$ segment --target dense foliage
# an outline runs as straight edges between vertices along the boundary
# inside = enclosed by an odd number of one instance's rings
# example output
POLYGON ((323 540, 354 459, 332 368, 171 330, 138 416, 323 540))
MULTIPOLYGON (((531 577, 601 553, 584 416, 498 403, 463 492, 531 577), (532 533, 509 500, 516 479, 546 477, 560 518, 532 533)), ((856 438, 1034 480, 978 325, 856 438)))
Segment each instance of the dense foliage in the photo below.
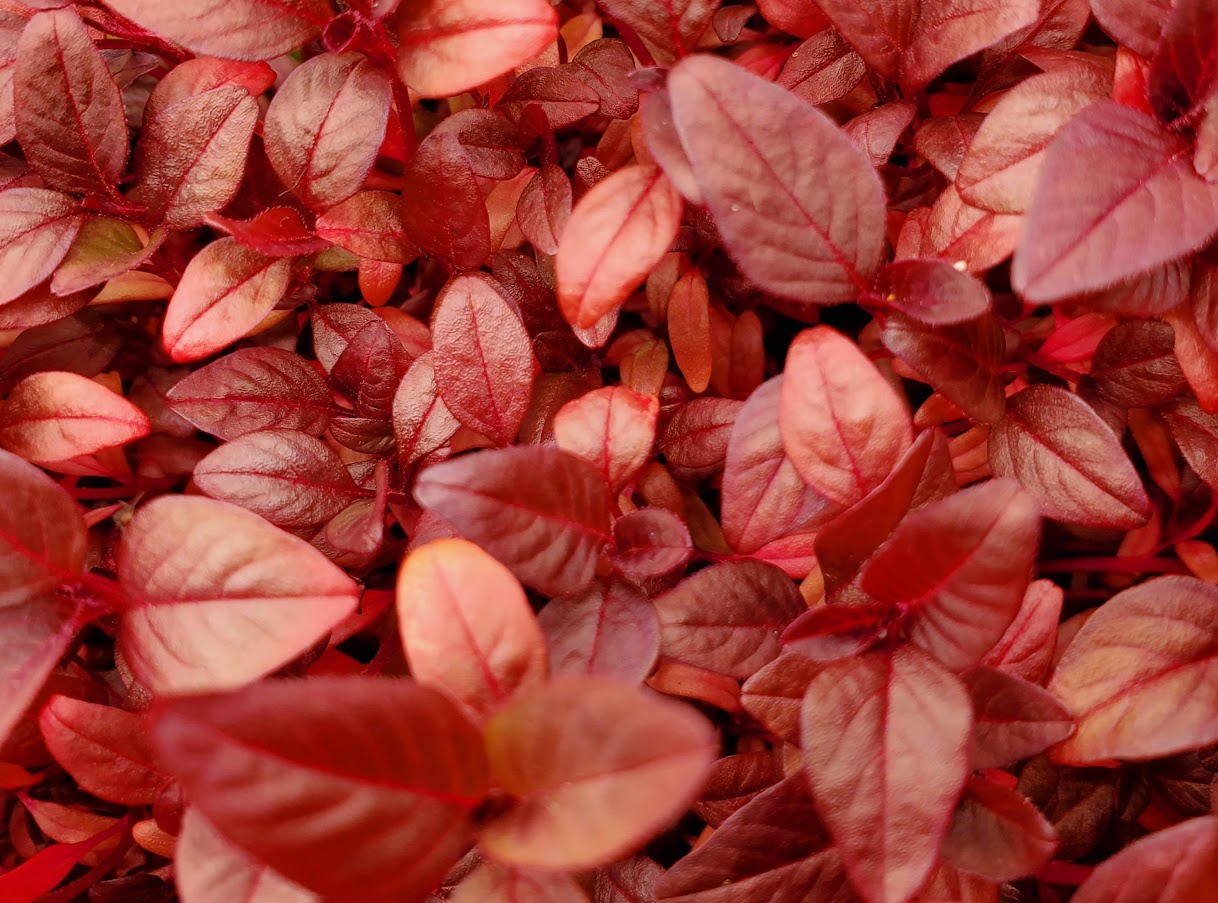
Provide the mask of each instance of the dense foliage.
POLYGON ((0 901, 649 903, 1197 903, 1218 899, 1218 550, 1218 15, 1208 0, 104 0, 0 0, 0 901))

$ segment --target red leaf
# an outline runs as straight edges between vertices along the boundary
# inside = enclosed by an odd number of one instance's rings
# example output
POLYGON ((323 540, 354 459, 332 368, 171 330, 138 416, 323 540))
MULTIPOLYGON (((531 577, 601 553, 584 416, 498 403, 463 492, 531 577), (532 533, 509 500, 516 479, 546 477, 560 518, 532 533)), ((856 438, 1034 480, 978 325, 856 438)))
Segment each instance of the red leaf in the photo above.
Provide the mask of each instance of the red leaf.
POLYGON ((291 260, 270 257, 242 247, 233 238, 223 238, 209 244, 191 259, 170 301, 163 324, 163 344, 176 363, 198 360, 224 348, 242 337, 260 323, 275 307, 287 292, 291 274, 291 260))
POLYGON ((153 711, 153 743, 165 764, 178 778, 193 804, 221 833, 255 859, 324 896, 344 896, 355 886, 369 898, 413 900, 424 896, 460 857, 469 843, 470 814, 487 789, 486 763, 477 731, 442 694, 402 680, 355 678, 313 678, 306 682, 267 682, 230 694, 189 698, 159 704, 153 711))
POLYGON ((135 23, 196 53, 207 54, 238 60, 268 60, 292 51, 317 36, 333 15, 329 0, 201 0, 185 10, 179 6, 169 6, 158 0, 108 0, 107 5, 135 23))
POLYGON ((807 608, 793 581, 775 566, 752 560, 731 560, 700 570, 654 600, 661 624, 662 653, 666 656, 740 679, 746 679, 780 653, 782 629, 807 608))
POLYGON ((1055 761, 1082 764, 1118 759, 1152 759, 1185 751, 1218 741, 1218 589, 1190 577, 1161 577, 1121 592, 1098 609, 1066 648, 1048 689, 1077 717, 1078 731, 1053 751, 1055 761))
POLYGON ((430 467, 421 473, 413 489, 417 502, 454 524, 457 530, 507 565, 521 581, 549 595, 577 592, 587 586, 593 578, 602 546, 608 539, 609 519, 607 491, 595 469, 584 460, 552 446, 523 446, 469 455, 430 467))
POLYGON ((671 0, 658 4, 645 0, 603 0, 600 4, 607 14, 630 27, 643 41, 660 63, 670 63, 686 55, 685 51, 692 50, 709 27, 713 16, 723 0, 671 0))
POLYGON ((989 460, 995 474, 1017 478, 1038 503, 1042 515, 1069 523, 1129 530, 1145 522, 1150 512, 1150 503, 1137 474, 1113 432, 1094 410, 1076 395, 1047 384, 1030 386, 1008 399, 1006 416, 990 430, 989 460))
POLYGON ((831 662, 852 656, 865 651, 884 637, 891 618, 891 609, 888 605, 863 604, 822 604, 809 609, 793 621, 783 633, 782 637, 785 648, 816 662, 831 662))
POLYGON ((632 165, 607 177, 577 202, 563 234, 555 264, 559 303, 564 316, 570 324, 588 330, 614 311, 637 289, 671 246, 681 222, 683 207, 681 196, 660 170, 632 165))
POLYGON ((325 429, 334 410, 326 383, 298 354, 273 347, 239 349, 188 375, 170 389, 166 396, 170 409, 198 428, 228 441, 254 431, 277 427, 317 435, 325 429))
POLYGON ((174 850, 174 883, 182 897, 200 903, 230 903, 236 899, 250 903, 320 903, 321 898, 290 881, 255 859, 221 835, 215 828, 194 806, 185 812, 174 850))
POLYGON ((412 676, 421 683, 440 690, 478 715, 487 715, 522 690, 544 681, 548 674, 548 658, 542 632, 519 583, 506 568, 473 544, 461 539, 443 539, 418 547, 407 556, 397 578, 397 608, 399 628, 412 676))
POLYGON ((93 311, 86 310, 50 324, 25 330, 11 344, 0 361, 0 393, 7 393, 17 382, 33 373, 50 370, 65 370, 89 377, 95 376, 110 363, 123 344, 123 338, 116 331, 111 320, 93 311))
POLYGON ((666 576, 685 567, 694 549, 688 528, 680 518, 663 508, 643 508, 626 514, 614 520, 613 531, 614 544, 613 561, 617 569, 629 579, 639 581, 666 576))
POLYGON ((703 195, 728 250, 748 278, 765 291, 793 301, 818 304, 854 300, 878 268, 883 241, 884 195, 880 181, 863 151, 836 128, 828 118, 784 90, 721 58, 696 54, 673 69, 668 80, 674 121, 703 195), (827 178, 835 186, 832 192, 822 190, 827 178))
POLYGON ((742 688, 741 701, 742 707, 776 736, 796 746, 801 742, 800 716, 803 699, 811 680, 825 667, 797 653, 784 651, 780 656, 762 668, 746 681, 742 688))
POLYGON ((637 476, 650 457, 655 439, 659 404, 655 397, 645 397, 624 385, 593 390, 564 405, 554 417, 554 436, 559 447, 587 460, 597 467, 612 493, 620 493, 637 476))
POLYGON ((625 855, 678 817, 694 799, 714 759, 715 737, 707 721, 685 706, 604 677, 562 677, 518 697, 492 717, 486 728, 486 748, 494 783, 520 801, 517 806, 482 829, 479 845, 498 861, 522 866, 575 871, 607 864, 625 855))
MULTIPOLYGON (((148 219, 168 229, 190 229, 201 225, 206 215, 223 210, 238 192, 258 116, 258 104, 242 86, 226 85, 198 94, 191 94, 173 103, 166 100, 154 107, 150 97, 135 158, 136 183, 130 198, 144 205, 148 219)), ((153 93, 154 98, 164 85, 171 84, 167 78, 153 93)))
POLYGON ((1164 25, 1162 38, 1151 62, 1149 89, 1151 103, 1162 121, 1170 122, 1197 114, 1218 88, 1218 30, 1212 10, 1204 0, 1176 0, 1164 25))
POLYGON ((804 764, 817 809, 835 840, 853 884, 867 903, 900 903, 910 898, 932 870, 968 771, 967 748, 971 720, 967 694, 957 678, 914 646, 891 652, 872 653, 828 665, 810 684, 802 709, 804 764))
POLYGON ((402 81, 416 93, 425 97, 443 97, 460 94, 526 63, 557 39, 557 16, 552 7, 543 0, 497 0, 493 4, 482 0, 421 0, 398 7, 397 30, 400 43, 397 59, 397 72, 402 81))
POLYGON ((267 156, 280 179, 310 207, 323 210, 344 200, 358 191, 375 161, 385 133, 392 97, 390 77, 362 54, 346 53, 315 56, 294 71, 274 95, 263 124, 267 156))
POLYGON ((916 114, 916 106, 906 101, 894 101, 880 106, 856 117, 845 124, 842 129, 867 155, 873 165, 879 167, 887 163, 903 134, 913 121, 916 114))
POLYGON ((412 361, 411 356, 396 333, 383 321, 377 319, 367 324, 354 335, 331 369, 330 384, 353 403, 359 416, 379 420, 390 419, 395 394, 412 361))
POLYGON ((165 231, 158 229, 146 240, 130 225, 120 220, 107 217, 93 217, 85 221, 68 253, 58 267, 51 281, 51 290, 58 295, 69 295, 124 275, 146 262, 157 250, 166 238, 165 231))
POLYGON ((966 789, 944 841, 944 856, 958 867, 998 882, 1007 882, 1031 875, 1051 858, 1058 845, 1056 831, 1038 810, 1021 794, 986 779, 974 776, 969 779, 966 789))
POLYGON ((16 607, 36 599, 56 589, 60 584, 78 577, 84 566, 87 542, 85 528, 79 508, 74 500, 42 471, 8 452, 0 451, 0 482, 4 487, 6 503, 0 507, 0 589, 0 610, 16 607))
POLYGON ((0 305, 11 302, 37 286, 53 273, 68 252, 84 221, 77 203, 66 195, 40 188, 15 187, 0 192, 0 269, 5 275, 4 285, 0 289, 0 305))
POLYGON ((743 407, 743 402, 722 398, 697 398, 680 407, 665 426, 659 441, 659 449, 676 475, 687 480, 704 479, 723 469, 734 423, 743 407))
POLYGON ((1004 385, 998 376, 1007 350, 1007 344, 1001 321, 994 315, 986 314, 971 322, 950 326, 933 327, 901 314, 894 314, 885 320, 881 334, 884 345, 946 398, 979 423, 989 423, 1001 420, 1005 410, 1004 385))
POLYGON ((598 112, 601 106, 601 98, 597 91, 585 81, 586 71, 574 66, 561 67, 537 67, 529 69, 514 81, 494 109, 525 130, 529 129, 524 118, 527 110, 529 116, 543 115, 549 127, 556 130, 567 128, 598 112))
POLYGON ((538 250, 545 254, 557 254, 562 236, 572 213, 572 188, 570 180, 560 167, 552 163, 547 163, 533 177, 522 193, 517 206, 517 219, 524 237, 538 250))
POLYGON ((752 393, 737 416, 728 443, 721 499, 721 521, 725 538, 736 552, 751 554, 773 541, 824 522, 832 516, 836 506, 806 486, 784 448, 779 429, 779 404, 784 377, 780 375, 768 381, 752 393))
POLYGON ((1167 404, 1187 390, 1187 382, 1174 352, 1175 337, 1173 328, 1165 322, 1139 320, 1120 323, 1106 333, 1097 346, 1092 362, 1091 373, 1097 392, 1101 398, 1127 408, 1156 407, 1167 404))
POLYGON ((622 580, 599 581, 582 593, 552 600, 540 610, 538 619, 546 639, 553 671, 557 674, 592 674, 640 682, 651 672, 659 654, 659 623, 653 604, 632 584, 622 580))
POLYGON ((900 608, 906 621, 903 629, 912 641, 952 670, 961 671, 977 663, 1009 627, 1020 607, 1038 549, 1039 520, 1033 500, 1012 481, 993 481, 964 491, 919 509, 899 524, 887 543, 870 559, 859 575, 860 588, 876 601, 900 608))
POLYGON ((439 396, 434 373, 434 352, 428 352, 414 361, 400 383, 393 402, 392 421, 399 459, 404 466, 408 466, 440 449, 450 441, 461 425, 439 396))
POLYGON ((693 812, 716 829, 728 818, 762 793, 785 777, 782 765, 772 751, 765 750, 756 752, 741 753, 725 756, 716 762, 699 799, 693 806, 693 812))
POLYGON ((588 898, 581 886, 571 877, 560 873, 536 871, 530 872, 507 868, 490 862, 485 862, 460 883, 448 899, 454 903, 516 903, 525 899, 531 903, 588 903, 588 898))
POLYGON ((1046 153, 1037 191, 1027 213, 1025 236, 1016 253, 1012 268, 1012 283, 1016 290, 1034 303, 1053 302, 1077 293, 1103 288, 1196 250, 1218 230, 1218 186, 1207 183, 1195 173, 1184 144, 1147 116, 1111 101, 1089 105, 1062 129, 1046 153), (1107 160, 1102 180, 1091 179, 1096 152, 1107 160), (1151 220, 1157 227, 1149 233, 1138 227, 1151 220))
POLYGON ((922 88, 954 63, 994 44, 1011 34, 1034 23, 1040 8, 1036 0, 994 3, 983 0, 928 0, 914 7, 895 0, 866 0, 856 3, 849 0, 820 0, 819 5, 834 26, 855 48, 872 69, 887 79, 900 82, 907 89, 922 88))
POLYGON ((44 741, 57 762, 70 774, 80 788, 102 799, 127 805, 151 805, 157 801, 168 781, 155 762, 146 733, 145 719, 139 714, 56 694, 43 708, 38 719, 44 741))
POLYGON ((976 769, 1008 767, 1038 754, 1071 735, 1075 728, 1071 715, 1054 696, 1035 684, 1009 673, 982 666, 969 671, 965 678, 974 710, 974 727, 970 753, 971 768, 976 769))
POLYGON ((454 269, 472 269, 478 267, 491 253, 489 215, 468 156, 454 135, 441 132, 423 141, 406 175, 402 201, 404 226, 407 234, 425 254, 439 258, 454 269))
POLYGON ((667 306, 667 323, 670 343, 676 363, 690 388, 695 393, 704 392, 710 384, 714 352, 712 345, 710 314, 710 299, 706 278, 695 266, 678 279, 669 294, 667 306))
POLYGON ((240 506, 283 528, 303 528, 324 523, 348 505, 368 495, 353 482, 340 457, 321 440, 300 432, 282 429, 271 429, 244 434, 222 445, 197 464, 193 477, 201 490, 214 498, 240 506))
POLYGON ((918 153, 948 179, 955 181, 964 158, 981 125, 988 118, 988 114, 964 113, 954 116, 943 116, 930 119, 920 125, 915 134, 914 145, 918 153))
POLYGON ((449 133, 456 137, 467 155, 473 170, 479 177, 498 180, 514 179, 525 167, 524 150, 527 146, 527 141, 515 124, 500 113, 491 110, 472 108, 459 111, 442 120, 430 134, 449 133))
POLYGON ((991 305, 991 294, 981 281, 943 260, 929 259, 906 259, 888 264, 881 269, 876 278, 876 291, 892 307, 923 323, 934 326, 952 325, 975 319, 989 312, 991 305))
POLYGON ((572 59, 573 71, 600 95, 600 114, 619 120, 628 120, 638 112, 640 103, 639 91, 629 80, 630 73, 636 68, 634 57, 623 41, 612 39, 600 39, 583 46, 572 59))
POLYGON ((1094 70, 1078 68, 1061 70, 1031 77, 1008 91, 987 115, 969 144, 960 164, 956 182, 964 200, 973 205, 1000 213, 1015 214, 1024 212, 1031 203, 1042 170, 1046 148, 1059 129, 1087 106, 1109 96, 1112 79, 1094 70))
POLYGON ((128 823, 125 819, 116 822, 110 827, 87 839, 75 843, 53 844, 39 851, 17 867, 0 875, 0 893, 8 903, 34 903, 45 898, 88 855, 102 843, 112 838, 121 830, 126 829, 128 823))
POLYGON ((388 192, 367 191, 356 194, 328 210, 317 219, 316 230, 317 235, 363 258, 397 264, 410 264, 418 255, 418 250, 407 236, 400 202, 397 196, 388 192))
POLYGON ((353 582, 306 542, 276 529, 255 515, 227 503, 191 496, 164 496, 142 507, 126 530, 118 562, 119 577, 132 605, 123 615, 120 642, 123 654, 136 676, 152 691, 160 693, 201 692, 234 688, 271 672, 303 653, 354 610, 359 599, 353 582))
POLYGON ((249 220, 236 220, 212 213, 205 215, 204 220, 210 227, 232 236, 244 247, 274 257, 292 257, 315 254, 331 247, 330 241, 317 237, 306 224, 297 210, 289 207, 273 207, 262 212, 249 220))
POLYGON ((811 35, 791 53, 781 72, 777 82, 805 101, 814 105, 831 102, 849 94, 865 78, 867 67, 861 58, 832 28, 825 28, 811 35))
POLYGON ((821 326, 802 332, 789 347, 780 409, 780 427, 786 452, 810 489, 847 508, 883 482, 912 442, 912 430, 905 402, 854 343, 829 327, 821 326))
POLYGON ((16 106, 17 135, 29 163, 52 187, 76 194, 114 195, 114 185, 126 167, 128 152, 127 124, 119 91, 103 58, 95 47, 83 23, 72 8, 35 14, 23 33, 18 48, 13 87, 22 102, 16 106))
POLYGON ((1172 0, 1092 0, 1092 6, 1096 19, 1103 28, 1120 42, 1142 56, 1150 57, 1158 46, 1163 26, 1172 6, 1172 0))
POLYGON ((466 274, 453 280, 440 292, 432 322, 435 380, 444 403, 460 422, 500 445, 508 445, 516 435, 532 400, 535 368, 529 337, 519 317, 488 277, 466 274))
POLYGON ((1053 663, 1064 594, 1060 587, 1048 580, 1041 579, 1029 584, 1018 614, 1001 638, 982 659, 981 663, 1043 686, 1049 674, 1053 663))
POLYGON ((849 903, 858 899, 845 875, 839 852, 831 846, 824 825, 816 815, 803 774, 794 774, 760 794, 724 822, 707 841, 671 868, 657 883, 657 898, 670 903, 767 903, 780 900, 849 903))
POLYGON ((0 607, 0 633, 4 638, 0 650, 0 743, 6 739, 34 701, 47 678, 66 653, 80 626, 74 607, 67 601, 48 594, 25 603, 0 607))
POLYGON ((1206 816, 1187 820, 1134 842, 1098 866, 1072 898, 1072 903, 1128 903, 1141 900, 1150 903, 1189 903, 1218 895, 1218 817, 1206 816))
POLYGON ((593 903, 642 903, 653 899, 655 895, 654 886, 658 878, 664 871, 654 860, 642 855, 637 855, 596 872, 593 887, 593 903))
POLYGON ((147 416, 127 400, 100 384, 77 374, 68 372, 46 371, 30 375, 15 385, 0 410, 0 447, 28 460, 40 463, 54 462, 94 453, 104 449, 122 445, 147 436, 151 427, 147 416))

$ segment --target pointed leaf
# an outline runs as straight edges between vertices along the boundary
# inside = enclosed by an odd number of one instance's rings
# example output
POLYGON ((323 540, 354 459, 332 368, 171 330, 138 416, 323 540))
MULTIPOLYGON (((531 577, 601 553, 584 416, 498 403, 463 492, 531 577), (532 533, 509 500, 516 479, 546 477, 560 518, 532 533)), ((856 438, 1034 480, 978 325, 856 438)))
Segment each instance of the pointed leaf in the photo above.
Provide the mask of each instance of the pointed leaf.
POLYGON ((787 455, 810 488, 840 505, 848 508, 881 483, 912 443, 912 430, 904 398, 899 396, 855 343, 829 327, 821 326, 800 333, 788 351, 780 409, 780 426, 787 455))
POLYGON ((487 789, 486 765, 478 733, 450 701, 437 692, 403 680, 356 678, 315 678, 305 682, 268 681, 231 694, 195 697, 162 703, 153 712, 153 745, 199 811, 227 838, 251 856, 324 897, 342 896, 355 886, 370 899, 419 899, 431 889, 466 850, 470 829, 470 814, 487 789))
POLYGON ((819 304, 853 300, 866 287, 878 267, 883 244, 884 194, 880 181, 864 152, 819 112, 786 91, 721 58, 695 54, 673 69, 668 81, 674 121, 704 197, 727 248, 746 276, 762 289, 790 301, 819 304), (833 192, 823 191, 826 178, 834 184, 833 192))
POLYGON ((975 769, 1004 768, 1034 756, 1074 733, 1074 721, 1070 714, 1054 696, 1037 685, 1009 673, 982 666, 970 671, 965 677, 974 710, 974 726, 970 756, 971 767, 975 769))
POLYGON ((1043 686, 1051 670, 1055 652, 1064 595, 1062 589, 1050 581, 1042 579, 1029 584, 1018 614, 1001 638, 982 659, 981 663, 1043 686))
POLYGON ((164 496, 142 507, 125 532, 118 565, 119 578, 132 604, 123 617, 119 643, 132 670, 146 687, 157 693, 201 692, 234 688, 269 673, 301 654, 356 609, 358 595, 353 581, 302 540, 274 528, 256 515, 226 503, 192 496, 164 496))
POLYGON ((708 722, 689 708, 610 679, 590 676, 560 678, 522 695, 492 717, 486 728, 487 753, 494 783, 521 801, 515 808, 482 829, 480 846, 498 861, 524 866, 574 871, 606 864, 619 858, 674 821, 694 799, 713 761, 716 740, 708 722))
POLYGON ((1193 577, 1160 577, 1117 594, 1093 614, 1066 649, 1048 688, 1078 718, 1078 731, 1053 751, 1055 761, 1084 764, 1112 759, 1148 759, 1171 755, 1218 741, 1218 589, 1193 577))
POLYGON ((328 210, 317 218, 316 234, 362 258, 400 264, 411 263, 418 255, 418 251, 407 236, 400 199, 392 193, 380 191, 359 192, 328 210))
POLYGON ((901 903, 908 900, 931 872, 968 771, 967 748, 971 719, 967 695, 959 680, 914 646, 893 651, 872 653, 828 665, 811 683, 803 704, 802 719, 804 761, 812 796, 842 856, 855 887, 868 903, 901 903))
POLYGON ((1113 432, 1094 410, 1077 396, 1053 385, 1041 384, 1028 387, 1008 399, 1006 416, 990 430, 988 458, 995 475, 1013 477, 1035 498, 1044 516, 1070 523, 1129 530, 1142 524, 1149 515, 1150 505, 1143 485, 1113 432))
POLYGON ((592 581, 602 545, 608 540, 609 518, 607 490, 595 469, 588 462, 552 446, 524 446, 473 454, 430 467, 419 476, 414 489, 416 501, 452 523, 463 536, 473 540, 509 567, 521 581, 551 596, 581 590, 592 581), (538 482, 538 474, 545 474, 545 481, 538 482))
POLYGON ((11 302, 37 286, 50 276, 66 255, 80 230, 84 220, 77 202, 66 195, 40 188, 15 187, 0 192, 0 270, 5 276, 4 284, 0 289, 0 304, 11 302))
POLYGON ((944 856, 958 867, 998 882, 1008 882, 1033 874, 1051 858, 1057 846, 1056 831, 1027 799, 1017 792, 983 778, 971 777, 944 842, 944 856))
POLYGON ((450 441, 461 425, 439 396, 434 373, 434 352, 428 352, 414 361, 400 383, 393 402, 392 421, 399 459, 404 466, 408 466, 440 449, 450 441))
POLYGON ((546 254, 557 255, 562 237, 571 216, 573 199, 571 182, 562 169, 553 163, 546 163, 532 178, 520 197, 517 209, 517 218, 520 228, 526 239, 538 250, 546 254))
POLYGON ((424 685, 435 687, 478 714, 487 715, 518 692, 545 680, 548 673, 548 659, 542 632, 519 583, 506 568, 475 545, 460 539, 442 539, 417 548, 406 557, 397 579, 397 608, 399 628, 412 676, 424 685))

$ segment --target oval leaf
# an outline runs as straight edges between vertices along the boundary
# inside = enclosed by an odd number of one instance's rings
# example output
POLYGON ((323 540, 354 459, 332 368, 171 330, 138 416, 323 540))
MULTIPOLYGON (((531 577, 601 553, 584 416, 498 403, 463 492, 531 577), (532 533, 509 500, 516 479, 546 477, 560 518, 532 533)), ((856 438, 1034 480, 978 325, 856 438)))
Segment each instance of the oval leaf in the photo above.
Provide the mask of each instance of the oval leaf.
POLYGON ((660 641, 658 620, 653 604, 632 583, 618 579, 608 581, 599 581, 583 593, 554 599, 540 610, 538 620, 545 636, 553 671, 557 674, 596 674, 640 683, 651 671, 659 654, 660 641))
POLYGON ((85 561, 86 533, 79 507, 71 496, 42 471, 11 453, 0 450, 0 482, 6 503, 0 507, 0 609, 18 606, 51 591, 80 574, 85 561))
POLYGON ((625 386, 614 386, 593 390, 564 405, 554 417, 554 436, 559 447, 587 460, 599 469, 611 492, 619 493, 637 476, 649 459, 655 439, 659 405, 657 398, 644 396, 625 386))

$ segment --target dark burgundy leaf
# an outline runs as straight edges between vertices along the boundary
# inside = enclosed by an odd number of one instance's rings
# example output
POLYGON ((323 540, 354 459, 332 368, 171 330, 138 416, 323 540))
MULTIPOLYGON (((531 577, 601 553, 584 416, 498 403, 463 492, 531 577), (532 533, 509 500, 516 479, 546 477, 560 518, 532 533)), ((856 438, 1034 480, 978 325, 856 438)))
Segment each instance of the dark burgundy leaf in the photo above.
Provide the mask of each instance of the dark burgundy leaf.
POLYGON ((866 65, 856 52, 832 29, 827 28, 810 36, 791 53, 777 81, 797 96, 814 105, 831 102, 845 96, 862 81, 866 73, 866 65))
POLYGON ((475 174, 483 178, 504 180, 513 178, 524 168, 526 140, 516 126, 501 114, 494 111, 474 108, 460 111, 443 120, 431 133, 450 133, 456 137, 464 149, 475 174))
POLYGON ((1124 407, 1155 407, 1169 402, 1186 390, 1187 382, 1174 353, 1175 340, 1174 331, 1170 325, 1161 321, 1128 321, 1117 325, 1102 338, 1092 360, 1091 374, 1101 398, 1124 407))
POLYGON ((668 423, 660 436, 659 448, 676 475, 689 480, 704 479, 723 469, 734 423, 743 407, 743 402, 719 398, 697 398, 680 407, 668 423))

